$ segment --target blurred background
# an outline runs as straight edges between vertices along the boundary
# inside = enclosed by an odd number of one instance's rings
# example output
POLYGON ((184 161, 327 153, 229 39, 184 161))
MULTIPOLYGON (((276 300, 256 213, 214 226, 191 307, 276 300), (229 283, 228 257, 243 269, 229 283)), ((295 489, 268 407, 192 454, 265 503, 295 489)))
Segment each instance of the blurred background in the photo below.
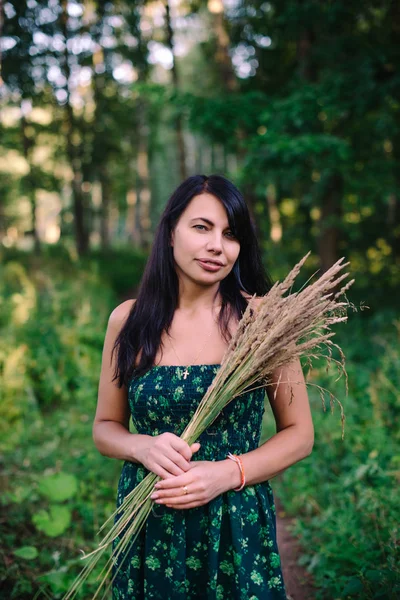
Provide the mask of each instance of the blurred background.
MULTIPOLYGON (((78 550, 95 548, 98 528, 113 509, 120 463, 98 455, 91 437, 103 340, 109 312, 121 301, 135 295, 160 214, 174 188, 188 175, 217 173, 231 179, 244 194, 254 218, 267 269, 274 280, 281 278, 308 250, 312 251, 300 277, 302 284, 317 271, 316 278, 343 255, 356 282, 347 294, 356 307, 334 336, 345 352, 349 389, 333 368, 326 373, 324 360, 307 373, 309 382, 329 389, 343 405, 346 417, 343 441, 339 405, 326 397, 326 411, 315 385, 308 387, 317 435, 312 455, 273 481, 282 519, 288 516, 301 545, 299 565, 312 580, 315 599, 400 598, 398 485, 400 478, 399 416, 400 412, 399 295, 400 269, 400 4, 394 0, 377 1, 257 0, 182 0, 144 1, 4 0, 0 2, 0 395, 1 505, 0 593, 6 599, 61 598, 82 566, 78 550)), ((267 407, 262 442, 274 433, 273 418, 267 407)), ((96 587, 89 581, 80 598, 89 599, 96 587)))

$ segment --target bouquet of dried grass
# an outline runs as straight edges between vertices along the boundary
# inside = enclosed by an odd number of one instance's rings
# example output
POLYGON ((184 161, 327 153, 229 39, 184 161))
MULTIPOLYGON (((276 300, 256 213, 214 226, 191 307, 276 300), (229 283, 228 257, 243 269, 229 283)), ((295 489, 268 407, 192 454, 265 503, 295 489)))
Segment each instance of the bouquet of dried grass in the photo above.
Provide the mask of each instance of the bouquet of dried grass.
MULTIPOLYGON (((299 357, 306 357, 311 365, 312 358, 323 357, 328 359, 328 366, 332 360, 339 366, 339 378, 343 372, 346 376, 346 394, 347 390, 347 375, 345 369, 345 358, 340 347, 329 339, 335 334, 329 329, 332 324, 347 320, 347 307, 354 306, 346 300, 338 301, 355 280, 349 281, 339 289, 340 282, 347 277, 349 273, 339 274, 349 263, 342 263, 344 257, 338 261, 313 284, 306 285, 299 291, 285 296, 310 253, 309 251, 290 272, 282 283, 276 282, 271 289, 260 301, 256 310, 249 304, 230 343, 217 374, 190 421, 181 436, 190 446, 213 422, 228 403, 244 392, 271 383, 272 372, 299 357), (340 354, 340 361, 332 358, 332 346, 337 348, 340 354), (328 357, 315 352, 322 347, 328 349, 328 357)), ((63 600, 67 600, 74 597, 80 586, 88 577, 107 548, 116 541, 114 552, 100 575, 102 579, 93 598, 97 598, 109 576, 113 565, 135 541, 153 506, 153 502, 150 498, 155 484, 161 478, 153 473, 149 473, 125 498, 121 505, 104 524, 100 531, 111 521, 116 521, 94 552, 83 557, 88 562, 63 600)), ((344 417, 343 408, 340 401, 343 436, 344 417)), ((108 583, 104 592, 103 598, 112 583, 108 583)), ((331 407, 335 396, 330 394, 331 407)), ((323 388, 317 385, 323 398, 323 388)))

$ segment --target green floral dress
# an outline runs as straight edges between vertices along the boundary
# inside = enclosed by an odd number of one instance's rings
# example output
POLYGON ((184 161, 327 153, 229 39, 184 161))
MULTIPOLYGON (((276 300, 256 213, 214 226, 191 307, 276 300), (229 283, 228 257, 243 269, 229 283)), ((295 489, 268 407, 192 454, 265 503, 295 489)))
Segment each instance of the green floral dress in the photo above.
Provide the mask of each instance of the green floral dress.
MULTIPOLYGON (((135 543, 129 550, 113 582, 113 600, 281 600, 286 598, 276 538, 275 506, 269 481, 249 486, 238 492, 231 490, 221 494, 205 505, 189 509, 179 509, 155 504, 135 543)), ((219 365, 198 365, 189 367, 189 375, 185 380, 183 374, 184 368, 175 366, 156 366, 130 382, 128 396, 133 421, 138 433, 156 436, 166 431, 181 435, 218 370, 219 365)), ((198 439, 201 449, 193 455, 191 460, 212 461, 225 460, 228 452, 241 455, 259 447, 265 392, 262 388, 238 397, 230 402, 214 422, 198 439)), ((125 462, 119 482, 117 504, 150 472, 140 463, 125 462)))

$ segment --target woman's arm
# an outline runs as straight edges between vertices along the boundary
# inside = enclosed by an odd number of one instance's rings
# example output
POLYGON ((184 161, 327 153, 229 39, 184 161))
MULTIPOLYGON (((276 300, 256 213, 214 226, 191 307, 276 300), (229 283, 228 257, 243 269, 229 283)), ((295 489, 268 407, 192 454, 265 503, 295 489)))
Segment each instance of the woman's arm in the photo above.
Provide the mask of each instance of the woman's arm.
POLYGON ((101 370, 98 393, 98 402, 93 427, 93 437, 95 445, 101 454, 113 458, 139 463, 142 452, 148 447, 152 437, 147 435, 129 433, 129 419, 130 415, 126 387, 118 388, 116 382, 112 381, 115 366, 116 352, 111 362, 111 352, 118 334, 130 311, 134 300, 128 300, 117 307, 110 315, 104 343, 101 370))
MULTIPOLYGON (((257 449, 241 455, 246 477, 246 486, 262 482, 272 478, 285 469, 309 455, 312 451, 314 440, 314 431, 307 390, 300 360, 297 359, 272 373, 271 384, 267 388, 267 394, 275 417, 277 433, 257 449)), ((241 484, 240 471, 237 464, 229 459, 221 461, 230 488, 237 487, 241 484)), ((254 309, 258 310, 261 298, 253 298, 247 294, 243 293, 246 299, 251 302, 254 309)))
MULTIPOLYGON (((242 460, 246 477, 246 485, 251 485, 269 480, 288 467, 308 456, 312 451, 314 440, 314 430, 306 386, 300 360, 296 359, 289 364, 273 372, 272 383, 267 389, 268 397, 275 417, 277 433, 258 448, 239 456, 242 460)), ((234 465, 237 470, 235 483, 240 486, 240 474, 238 466, 234 465)))
MULTIPOLYGON (((273 437, 257 449, 240 455, 244 468, 246 479, 246 485, 252 485, 269 480, 281 471, 310 454, 313 444, 313 427, 304 378, 299 359, 273 372, 273 383, 266 388, 275 417, 278 431, 273 437), (276 398, 272 397, 276 388, 276 398), (293 395, 289 392, 292 386, 293 395), (278 386, 280 373, 281 379, 278 386)), ((239 467, 235 462, 228 458, 220 461, 204 461, 192 462, 190 472, 177 477, 167 479, 156 484, 156 493, 151 496, 156 502, 175 508, 191 508, 205 504, 220 494, 240 486, 241 480, 239 467), (181 489, 186 484, 192 492, 189 497, 182 495, 181 489)))

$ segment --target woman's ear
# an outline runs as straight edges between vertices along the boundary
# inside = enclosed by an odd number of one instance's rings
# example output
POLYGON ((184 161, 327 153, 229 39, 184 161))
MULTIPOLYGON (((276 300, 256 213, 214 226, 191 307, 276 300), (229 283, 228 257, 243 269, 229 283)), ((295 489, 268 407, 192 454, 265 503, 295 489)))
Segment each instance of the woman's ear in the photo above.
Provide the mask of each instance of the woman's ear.
POLYGON ((170 246, 173 247, 174 245, 174 230, 172 230, 170 234, 170 246))

